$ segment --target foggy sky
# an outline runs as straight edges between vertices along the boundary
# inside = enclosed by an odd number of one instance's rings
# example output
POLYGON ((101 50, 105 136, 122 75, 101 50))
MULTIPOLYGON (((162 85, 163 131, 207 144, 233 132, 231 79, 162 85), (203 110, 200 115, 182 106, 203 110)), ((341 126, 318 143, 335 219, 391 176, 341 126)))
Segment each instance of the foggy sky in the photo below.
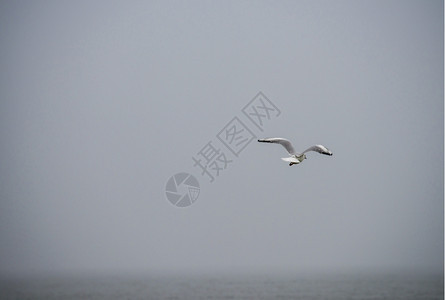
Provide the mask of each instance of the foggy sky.
POLYGON ((0 5, 0 157, 0 273, 87 272, 144 272, 284 270, 393 270, 400 269, 442 271, 443 261, 443 1, 186 1, 3 1, 0 5), (279 136, 292 140, 298 152, 320 142, 335 153, 331 158, 313 153, 300 165, 290 167, 279 159, 287 154, 279 145, 252 143, 210 184, 191 160, 208 141, 217 141, 216 135, 235 116, 242 118, 242 108, 261 90, 281 111, 281 115, 266 124, 263 133, 245 121, 258 138, 279 136), (164 191, 167 180, 178 172, 190 172, 200 181, 201 193, 196 203, 186 208, 177 208, 167 201, 164 191))

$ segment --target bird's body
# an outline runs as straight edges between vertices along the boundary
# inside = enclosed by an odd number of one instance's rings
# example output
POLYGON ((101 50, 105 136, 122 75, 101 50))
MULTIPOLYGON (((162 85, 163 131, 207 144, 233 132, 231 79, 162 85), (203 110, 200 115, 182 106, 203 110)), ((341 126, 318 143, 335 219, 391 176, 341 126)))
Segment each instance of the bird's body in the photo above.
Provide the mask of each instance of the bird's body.
POLYGON ((292 166, 293 164, 297 164, 301 163, 304 159, 305 158, 300 158, 300 159, 294 156, 289 156, 291 157, 281 158, 283 161, 289 162, 289 166, 292 166))
POLYGON ((258 142, 273 143, 279 144, 283 146, 291 156, 281 159, 287 162, 289 162, 289 166, 300 163, 307 158, 305 153, 310 151, 314 151, 322 154, 331 156, 334 154, 328 149, 322 145, 315 145, 310 147, 301 153, 297 153, 294 149, 290 141, 286 139, 282 138, 268 138, 264 139, 259 139, 258 142))

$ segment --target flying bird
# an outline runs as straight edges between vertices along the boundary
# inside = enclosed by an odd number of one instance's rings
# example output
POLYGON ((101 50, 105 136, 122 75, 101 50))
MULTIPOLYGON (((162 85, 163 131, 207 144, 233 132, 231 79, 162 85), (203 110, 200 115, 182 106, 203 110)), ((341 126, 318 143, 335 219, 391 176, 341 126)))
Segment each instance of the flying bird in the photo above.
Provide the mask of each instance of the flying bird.
POLYGON ((322 145, 315 145, 310 147, 301 153, 296 153, 290 141, 286 139, 282 138, 267 138, 265 139, 259 139, 258 142, 270 143, 274 143, 282 145, 287 151, 290 155, 290 157, 282 158, 283 161, 289 162, 289 166, 300 163, 307 158, 305 153, 310 151, 314 151, 322 154, 331 156, 334 154, 328 149, 322 145))

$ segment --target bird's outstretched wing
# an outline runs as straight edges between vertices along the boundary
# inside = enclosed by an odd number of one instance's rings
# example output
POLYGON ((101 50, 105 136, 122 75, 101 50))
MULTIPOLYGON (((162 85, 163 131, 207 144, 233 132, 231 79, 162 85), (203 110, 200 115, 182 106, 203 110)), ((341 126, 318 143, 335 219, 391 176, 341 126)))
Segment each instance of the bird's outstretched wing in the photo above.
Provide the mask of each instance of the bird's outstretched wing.
POLYGON ((290 141, 286 139, 282 138, 267 138, 265 139, 259 139, 258 142, 273 143, 281 144, 287 151, 289 154, 293 155, 297 154, 296 153, 290 141))
POLYGON ((323 154, 331 156, 334 154, 328 149, 325 146, 321 145, 315 145, 305 150, 302 154, 307 153, 305 152, 314 151, 323 154))

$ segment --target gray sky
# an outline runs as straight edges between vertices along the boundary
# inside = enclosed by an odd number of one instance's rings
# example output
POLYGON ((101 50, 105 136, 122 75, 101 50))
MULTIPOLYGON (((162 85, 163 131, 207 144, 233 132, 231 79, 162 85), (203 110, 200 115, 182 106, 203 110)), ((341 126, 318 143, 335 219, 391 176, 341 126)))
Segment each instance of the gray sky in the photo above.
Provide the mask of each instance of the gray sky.
POLYGON ((389 1, 95 1, 3 1, 0 5, 0 156, 0 272, 133 271, 304 270, 385 270, 402 268, 441 271, 443 264, 443 80, 443 1, 389 1), (313 153, 303 164, 291 167, 279 159, 287 154, 278 146, 253 142, 210 184, 191 160, 208 141, 218 141, 216 135, 234 116, 243 117, 241 110, 260 90, 281 110, 281 115, 269 122, 262 132, 246 121, 257 137, 279 136, 291 139, 298 151, 320 142, 335 152, 331 158, 313 153), (177 208, 168 202, 163 191, 168 178, 178 172, 192 172, 202 185, 198 201, 188 208, 177 208))

